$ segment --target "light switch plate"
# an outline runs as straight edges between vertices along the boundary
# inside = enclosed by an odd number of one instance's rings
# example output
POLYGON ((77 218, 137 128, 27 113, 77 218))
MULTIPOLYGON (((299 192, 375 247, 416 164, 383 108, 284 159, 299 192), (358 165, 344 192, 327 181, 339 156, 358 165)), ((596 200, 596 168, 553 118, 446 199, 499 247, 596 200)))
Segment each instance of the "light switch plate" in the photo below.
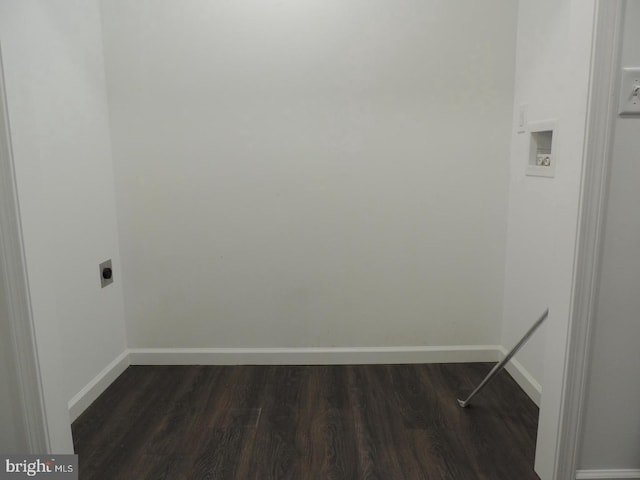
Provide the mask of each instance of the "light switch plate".
POLYGON ((635 90, 637 86, 640 87, 640 68, 622 68, 622 77, 620 95, 619 113, 622 115, 640 115, 640 90, 635 90))
POLYGON ((518 106, 516 125, 516 133, 525 133, 527 128, 527 123, 528 105, 524 104, 518 106))

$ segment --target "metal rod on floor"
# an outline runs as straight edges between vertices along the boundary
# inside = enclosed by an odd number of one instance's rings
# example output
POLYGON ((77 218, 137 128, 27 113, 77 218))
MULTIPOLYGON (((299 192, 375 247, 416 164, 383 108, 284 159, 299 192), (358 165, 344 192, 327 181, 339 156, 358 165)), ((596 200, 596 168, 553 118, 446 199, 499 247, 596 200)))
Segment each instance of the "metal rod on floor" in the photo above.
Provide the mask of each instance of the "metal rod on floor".
POLYGON ((465 401, 458 399, 457 401, 462 408, 466 408, 473 397, 494 377, 503 369, 510 360, 528 340, 548 316, 550 310, 546 309, 542 315, 525 334, 522 338, 511 350, 505 357, 504 359, 497 363, 473 392, 472 392, 465 401))

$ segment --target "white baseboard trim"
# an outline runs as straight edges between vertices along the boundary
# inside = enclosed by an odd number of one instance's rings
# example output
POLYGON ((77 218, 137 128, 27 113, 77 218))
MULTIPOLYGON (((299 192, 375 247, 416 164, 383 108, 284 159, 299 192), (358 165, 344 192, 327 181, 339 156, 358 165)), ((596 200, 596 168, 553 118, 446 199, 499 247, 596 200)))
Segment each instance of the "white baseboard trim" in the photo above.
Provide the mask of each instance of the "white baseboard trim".
POLYGON ((488 362, 498 361, 500 354, 500 346, 489 345, 485 346, 409 347, 295 348, 135 348, 129 350, 130 365, 245 365, 249 364, 304 365, 343 364, 370 364, 437 363, 488 362))
POLYGON ((617 480, 621 479, 632 480, 640 480, 640 469, 609 469, 607 470, 578 470, 576 473, 576 480, 617 480))
MULTIPOLYGON (((498 362, 507 352, 503 347, 496 345, 463 346, 413 347, 343 347, 321 348, 317 347, 303 348, 134 348, 125 350, 105 368, 68 402, 69 413, 72 422, 130 365, 295 365, 370 364, 455 363, 476 362, 498 362)), ((506 369, 534 402, 539 405, 541 392, 541 387, 519 362, 512 360, 506 369)), ((615 478, 637 478, 635 477, 611 477, 615 478)))
POLYGON ((70 418, 72 422, 80 416, 80 414, 96 400, 118 376, 124 372, 129 365, 129 350, 125 350, 108 365, 84 387, 68 401, 68 407, 70 418))
MULTIPOLYGON (((540 406, 542 391, 542 387, 523 365, 514 358, 512 358, 505 368, 523 390, 538 407, 540 406)), ((504 347, 500 347, 500 359, 502 359, 509 353, 504 347)))

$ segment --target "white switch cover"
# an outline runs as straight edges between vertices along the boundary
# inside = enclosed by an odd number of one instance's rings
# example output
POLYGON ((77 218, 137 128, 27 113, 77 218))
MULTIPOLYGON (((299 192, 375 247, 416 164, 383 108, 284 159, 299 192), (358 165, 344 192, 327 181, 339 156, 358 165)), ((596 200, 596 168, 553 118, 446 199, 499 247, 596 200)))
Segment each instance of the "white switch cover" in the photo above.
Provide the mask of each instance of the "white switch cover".
POLYGON ((525 133, 527 125, 527 115, 528 105, 522 103, 518 108, 516 131, 518 133, 525 133))
POLYGON ((627 115, 640 115, 640 68, 623 68, 622 73, 622 78, 620 96, 619 113, 627 115))

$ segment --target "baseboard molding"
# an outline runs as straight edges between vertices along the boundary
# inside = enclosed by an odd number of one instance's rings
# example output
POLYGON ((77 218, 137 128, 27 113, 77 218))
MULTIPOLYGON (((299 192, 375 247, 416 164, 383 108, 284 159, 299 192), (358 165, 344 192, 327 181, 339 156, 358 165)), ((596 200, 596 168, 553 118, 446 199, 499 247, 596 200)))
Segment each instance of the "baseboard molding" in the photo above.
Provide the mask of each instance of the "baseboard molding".
POLYGON ((129 351, 125 350, 107 366, 71 399, 68 403, 69 414, 72 422, 80 416, 84 410, 94 402, 118 376, 124 372, 129 365, 129 351))
POLYGON ((631 480, 640 480, 640 469, 609 469, 607 470, 578 470, 576 473, 576 480, 618 480, 622 479, 631 480))
MULTIPOLYGON (((514 358, 512 358, 505 368, 518 384, 536 405, 540 406, 542 391, 542 387, 523 365, 514 358)), ((504 358, 508 352, 504 347, 500 347, 500 359, 504 358)))
POLYGON ((370 364, 437 363, 488 362, 499 361, 500 346, 482 346, 411 347, 296 348, 168 348, 164 349, 150 348, 135 348, 129 350, 130 365, 249 365, 254 364, 259 365, 270 364, 293 365, 352 364, 370 364))
MULTIPOLYGON (((432 363, 498 362, 508 352, 502 347, 497 345, 418 347, 362 347, 304 348, 134 348, 125 350, 105 368, 68 402, 69 413, 72 422, 130 365, 310 365, 353 364, 397 364, 432 363)), ((506 369, 537 405, 540 401, 541 387, 519 362, 512 360, 506 369)), ((611 477, 615 478, 637 478, 635 477, 611 477)))

